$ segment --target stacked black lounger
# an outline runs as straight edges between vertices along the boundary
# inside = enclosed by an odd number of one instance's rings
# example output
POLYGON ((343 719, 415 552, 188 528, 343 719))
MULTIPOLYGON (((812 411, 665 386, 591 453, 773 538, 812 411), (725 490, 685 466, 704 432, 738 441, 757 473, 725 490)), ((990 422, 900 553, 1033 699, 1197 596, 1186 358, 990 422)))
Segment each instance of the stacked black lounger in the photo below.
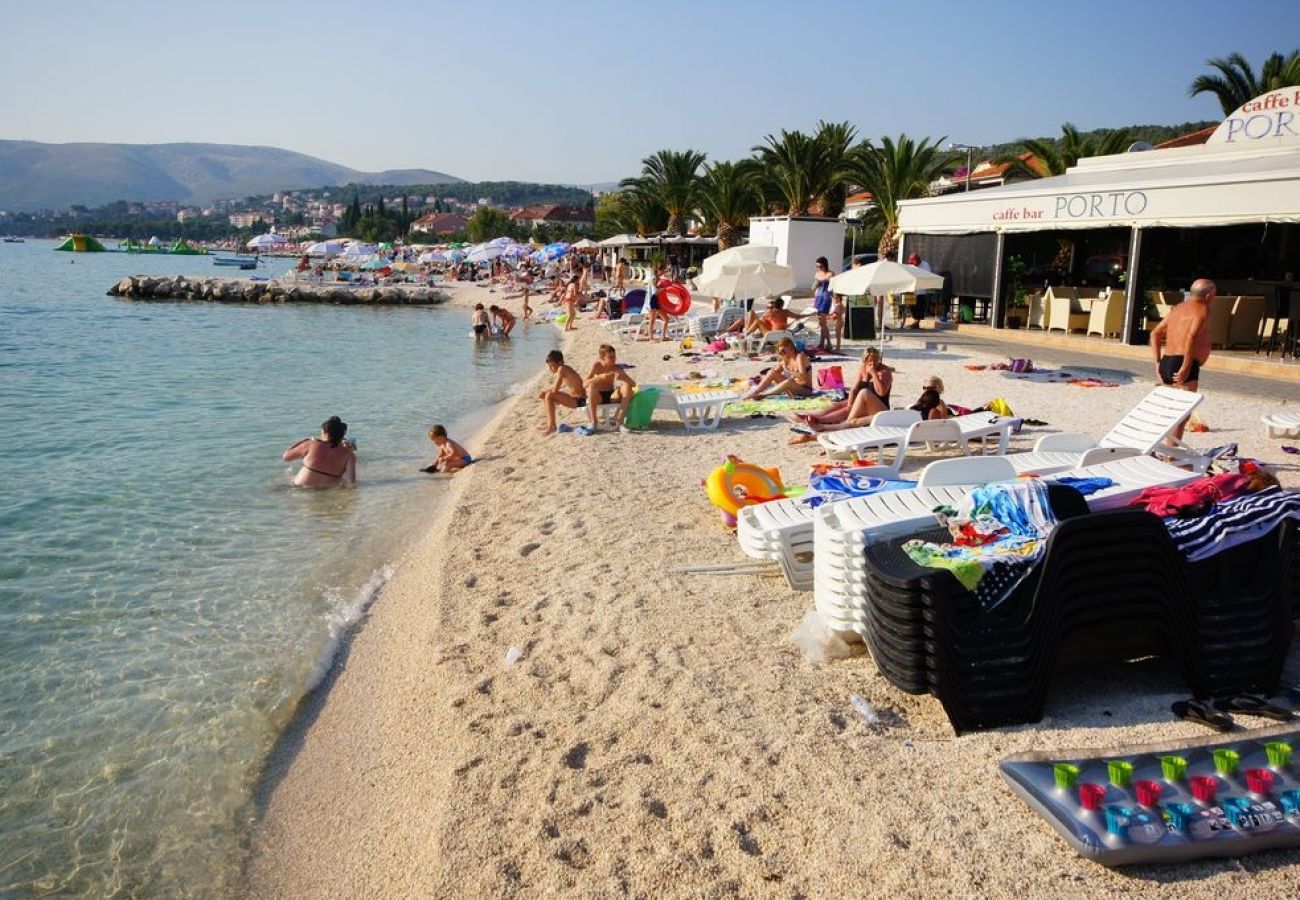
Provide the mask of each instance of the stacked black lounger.
POLYGON ((1192 564, 1182 558, 1159 518, 1140 509, 1092 513, 1074 490, 1052 485, 1049 498, 1060 521, 1047 542, 1045 553, 1028 577, 994 609, 986 612, 948 570, 917 566, 901 548, 908 539, 947 542, 949 533, 940 528, 867 546, 864 564, 870 593, 868 646, 883 676, 908 693, 934 693, 957 732, 1039 720, 1056 663, 1157 653, 1171 660, 1197 697, 1275 691, 1290 644, 1300 591, 1297 532, 1289 521, 1262 537, 1192 564))

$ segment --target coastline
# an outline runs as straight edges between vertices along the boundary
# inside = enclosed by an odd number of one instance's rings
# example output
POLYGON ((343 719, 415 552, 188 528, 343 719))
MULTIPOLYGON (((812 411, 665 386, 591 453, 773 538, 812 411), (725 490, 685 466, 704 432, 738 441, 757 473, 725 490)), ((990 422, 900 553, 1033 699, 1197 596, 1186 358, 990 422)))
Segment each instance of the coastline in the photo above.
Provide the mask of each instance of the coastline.
MULTIPOLYGON (((676 566, 743 559, 697 485, 725 453, 781 468, 791 482, 801 479, 813 452, 786 444, 784 421, 730 419, 716 432, 688 434, 661 413, 649 434, 540 437, 535 399, 525 391, 502 404, 471 449, 482 462, 456 476, 451 493, 339 654, 330 676, 309 699, 270 765, 246 874, 249 895, 286 897, 355 894, 465 896, 550 893, 668 895, 865 894, 940 884, 958 895, 1043 895, 1069 884, 1098 892, 1134 891, 1161 896, 1228 896, 1286 890, 1300 872, 1300 853, 1288 851, 1250 859, 1109 871, 1076 857, 995 779, 995 762, 1011 752, 1205 736, 1193 726, 1169 719, 1168 704, 1187 693, 1169 666, 1148 662, 1055 682, 1042 723, 955 737, 935 700, 891 689, 865 654, 821 666, 807 664, 789 639, 812 597, 790 592, 778 577, 685 578, 676 566), (874 728, 855 717, 847 697, 864 696, 882 716, 874 728), (525 651, 513 666, 504 661, 511 646, 525 651)), ((897 406, 924 376, 941 373, 956 403, 1007 397, 1018 414, 1051 419, 1055 430, 1102 432, 1149 386, 1134 378, 1113 389, 1083 389, 963 370, 989 353, 925 351, 921 341, 901 334, 885 352, 899 369, 897 406)), ((1278 403, 1221 393, 1207 378, 1204 417, 1215 429, 1198 444, 1240 440, 1244 455, 1277 461, 1276 442, 1263 441, 1257 413, 1278 403)), ((694 367, 751 373, 759 364, 687 363, 667 344, 616 344, 638 382, 694 367)), ((606 334, 585 317, 562 349, 581 372, 606 334)), ((464 285, 447 307, 489 297, 464 285)), ((1285 677, 1300 679, 1300 661, 1293 650, 1285 677)), ((1300 470, 1278 471, 1287 486, 1300 484, 1300 470)), ((1105 361, 1071 370, 1106 375, 1105 361)), ((1021 450, 1039 435, 1029 430, 1014 443, 1021 450)), ((909 475, 928 460, 909 458, 909 475)))

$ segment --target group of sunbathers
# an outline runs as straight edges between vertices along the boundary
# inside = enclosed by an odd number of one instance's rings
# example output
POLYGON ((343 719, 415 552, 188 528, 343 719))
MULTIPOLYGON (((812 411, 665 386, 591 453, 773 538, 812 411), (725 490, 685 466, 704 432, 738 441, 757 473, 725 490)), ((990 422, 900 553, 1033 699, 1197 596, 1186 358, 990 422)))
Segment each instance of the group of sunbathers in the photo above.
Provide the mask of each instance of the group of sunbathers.
MULTIPOLYGON (((844 401, 835 404, 820 413, 798 413, 795 417, 812 432, 838 431, 869 425, 875 415, 889 409, 895 370, 883 362, 881 351, 876 348, 868 348, 863 355, 857 376, 844 401)), ((919 400, 909 408, 918 411, 924 419, 946 419, 953 415, 953 411, 942 398, 944 386, 939 376, 929 376, 924 380, 919 400)), ((815 440, 815 434, 802 434, 793 439, 793 444, 815 440)))
POLYGON ((615 349, 608 344, 600 345, 597 358, 584 379, 572 366, 566 364, 562 351, 554 350, 546 356, 546 366, 555 379, 550 387, 541 391, 538 396, 547 420, 538 430, 548 435, 557 431, 557 411, 559 407, 571 409, 583 407, 587 410, 590 428, 594 432, 599 427, 598 414, 600 405, 617 403, 620 407, 614 417, 614 425, 625 430, 624 420, 636 386, 635 382, 617 362, 615 349))

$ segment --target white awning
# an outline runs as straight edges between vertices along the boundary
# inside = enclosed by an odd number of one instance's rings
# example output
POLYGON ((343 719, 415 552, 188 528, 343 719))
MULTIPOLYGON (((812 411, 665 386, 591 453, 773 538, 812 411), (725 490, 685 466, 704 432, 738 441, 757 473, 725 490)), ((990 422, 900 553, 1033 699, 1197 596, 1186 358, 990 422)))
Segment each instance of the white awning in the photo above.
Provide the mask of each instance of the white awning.
POLYGON ((951 234, 1121 227, 1197 227, 1269 222, 1300 222, 1300 142, 1290 140, 1265 147, 1243 148, 1216 144, 1084 158, 1064 175, 1018 182, 1010 185, 900 203, 900 230, 905 234, 951 234))

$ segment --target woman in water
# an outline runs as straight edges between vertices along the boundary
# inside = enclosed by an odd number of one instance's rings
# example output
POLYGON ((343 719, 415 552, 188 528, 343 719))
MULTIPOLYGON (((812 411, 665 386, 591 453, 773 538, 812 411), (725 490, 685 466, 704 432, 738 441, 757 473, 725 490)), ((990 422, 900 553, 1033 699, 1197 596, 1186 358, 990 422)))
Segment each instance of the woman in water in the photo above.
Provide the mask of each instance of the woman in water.
POLYGON ((296 473, 294 481, 296 485, 306 487, 327 487, 352 485, 356 484, 356 459, 353 447, 344 440, 348 427, 336 416, 332 416, 322 424, 320 438, 307 437, 291 446, 282 455, 283 461, 303 460, 303 467, 296 473))

